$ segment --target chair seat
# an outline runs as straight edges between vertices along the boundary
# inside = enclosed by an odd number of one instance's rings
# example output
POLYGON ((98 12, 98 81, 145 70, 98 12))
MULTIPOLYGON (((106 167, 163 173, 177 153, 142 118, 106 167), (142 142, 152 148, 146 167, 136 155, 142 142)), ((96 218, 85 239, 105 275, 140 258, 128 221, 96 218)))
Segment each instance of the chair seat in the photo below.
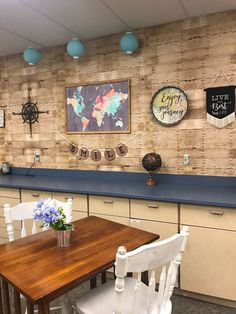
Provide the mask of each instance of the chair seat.
MULTIPOLYGON (((115 295, 114 281, 113 280, 97 288, 92 290, 77 300, 76 305, 77 312, 80 314, 110 314, 114 313, 115 295)), ((129 277, 125 277, 125 290, 124 297, 123 301, 125 305, 125 312, 121 314, 133 314, 132 309, 133 304, 132 301, 134 298, 134 287, 137 282, 136 278, 129 277)), ((142 282, 141 285, 138 298, 139 310, 136 314, 147 314, 148 287, 142 282)), ((165 310, 162 310, 161 313, 157 313, 156 304, 153 305, 152 314, 167 314, 171 313, 171 302, 169 301, 165 310)), ((155 292, 156 298, 159 293, 155 292)))

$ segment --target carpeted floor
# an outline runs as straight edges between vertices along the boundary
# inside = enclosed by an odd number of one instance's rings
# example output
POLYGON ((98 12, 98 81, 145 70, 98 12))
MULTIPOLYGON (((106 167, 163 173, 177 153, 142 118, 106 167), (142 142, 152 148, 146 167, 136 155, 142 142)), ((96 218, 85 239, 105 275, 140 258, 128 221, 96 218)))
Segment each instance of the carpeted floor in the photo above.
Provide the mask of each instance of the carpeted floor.
MULTIPOLYGON (((236 309, 231 308, 218 305, 198 300, 177 295, 173 295, 171 299, 173 307, 172 314, 236 314, 236 309)), ((71 291, 67 295, 69 304, 75 304, 75 300, 86 293, 89 289, 89 283, 84 283, 77 288, 71 291)), ((57 305, 60 303, 60 299, 56 299, 51 305, 57 305)), ((58 311, 53 311, 54 314, 61 314, 61 310, 56 310, 58 311)), ((71 307, 71 313, 70 314, 74 313, 71 307)))
POLYGON ((236 309, 231 308, 218 305, 185 297, 181 296, 173 295, 171 299, 173 307, 172 314, 236 314, 236 309))

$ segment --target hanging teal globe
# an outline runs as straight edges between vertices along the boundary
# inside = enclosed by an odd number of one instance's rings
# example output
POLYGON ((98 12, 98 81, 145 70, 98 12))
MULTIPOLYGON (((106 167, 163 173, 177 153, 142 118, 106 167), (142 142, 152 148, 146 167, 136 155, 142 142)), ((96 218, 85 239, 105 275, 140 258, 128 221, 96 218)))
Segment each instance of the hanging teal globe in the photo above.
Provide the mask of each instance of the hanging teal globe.
POLYGON ((41 58, 41 54, 40 53, 37 49, 32 47, 29 47, 25 49, 23 54, 23 58, 27 64, 28 63, 30 65, 35 65, 39 62, 41 58))
POLYGON ((139 46, 138 38, 131 32, 126 32, 126 34, 121 38, 120 42, 120 46, 123 51, 127 54, 131 54, 137 50, 139 46))
POLYGON ((67 47, 67 52, 73 59, 77 59, 83 55, 85 50, 84 46, 82 42, 76 38, 74 38, 68 42, 67 47))

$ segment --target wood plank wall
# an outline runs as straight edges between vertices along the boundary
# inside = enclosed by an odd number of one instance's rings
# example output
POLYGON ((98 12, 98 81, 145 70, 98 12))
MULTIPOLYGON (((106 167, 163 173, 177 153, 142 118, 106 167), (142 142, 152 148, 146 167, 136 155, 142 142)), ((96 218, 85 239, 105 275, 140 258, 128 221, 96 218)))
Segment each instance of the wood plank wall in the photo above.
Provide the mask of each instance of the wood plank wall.
MULTIPOLYGON (((186 173, 202 175, 213 175, 236 176, 236 121, 222 129, 218 129, 206 122, 205 96, 204 88, 209 87, 220 69, 224 71, 232 84, 236 85, 236 11, 232 11, 138 30, 135 32, 140 40, 141 48, 133 55, 126 55, 120 51, 119 44, 121 34, 86 41, 86 55, 78 60, 71 60, 65 52, 65 46, 42 49, 42 58, 38 66, 28 67, 19 54, 0 58, 0 107, 4 108, 6 113, 6 126, 0 130, 0 161, 7 160, 14 166, 27 167, 32 164, 35 152, 41 152, 41 163, 35 166, 41 168, 88 169, 94 170, 104 165, 121 166, 124 171, 144 171, 141 165, 142 158, 146 153, 154 151, 160 154, 163 162, 162 173, 186 173), (76 84, 127 78, 131 79, 131 134, 84 134, 66 135, 65 86, 76 84), (177 126, 165 127, 157 123, 150 110, 150 101, 153 94, 160 88, 168 85, 177 86, 184 90, 189 99, 189 110, 186 116, 177 126), (68 143, 57 133, 58 131, 80 147, 84 146, 91 150, 96 148, 102 151, 106 148, 114 148, 117 144, 126 142, 129 138, 138 133, 136 137, 127 143, 129 151, 125 157, 118 157, 110 163, 103 157, 100 162, 94 162, 89 158, 84 161, 68 153, 68 143), (13 116, 12 112, 21 112, 22 104, 27 101, 28 82, 31 82, 32 100, 37 103, 40 110, 49 110, 49 114, 40 114, 39 123, 33 124, 33 136, 30 138, 29 125, 23 124, 21 116, 13 116), (191 167, 183 167, 183 154, 190 154, 191 167)), ((213 86, 227 85, 226 79, 221 75, 213 86)))

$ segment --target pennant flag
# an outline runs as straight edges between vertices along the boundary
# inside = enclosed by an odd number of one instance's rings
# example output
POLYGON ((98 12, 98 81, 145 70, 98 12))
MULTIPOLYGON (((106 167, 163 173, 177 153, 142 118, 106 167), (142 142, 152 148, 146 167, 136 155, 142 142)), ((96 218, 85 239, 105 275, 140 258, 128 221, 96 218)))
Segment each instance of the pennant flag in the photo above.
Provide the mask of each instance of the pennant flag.
POLYGON ((207 122, 219 128, 222 128, 233 122, 235 119, 235 90, 236 86, 230 85, 232 86, 217 87, 213 87, 205 89, 206 93, 207 120, 207 122))

